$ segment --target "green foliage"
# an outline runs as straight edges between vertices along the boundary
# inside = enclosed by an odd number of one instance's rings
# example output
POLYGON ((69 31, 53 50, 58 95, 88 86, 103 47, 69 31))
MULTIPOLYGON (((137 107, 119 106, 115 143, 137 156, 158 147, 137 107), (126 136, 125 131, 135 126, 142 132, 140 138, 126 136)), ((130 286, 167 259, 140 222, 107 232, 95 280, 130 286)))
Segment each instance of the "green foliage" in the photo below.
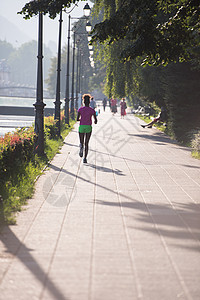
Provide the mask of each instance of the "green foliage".
MULTIPOLYGON (((0 41, 0 59, 5 59, 7 63, 10 68, 11 74, 10 72, 11 78, 9 79, 17 84, 19 84, 35 86, 36 71, 37 55, 37 42, 33 41, 26 43, 22 44, 19 48, 13 48, 11 44, 4 42, 0 41)), ((44 46, 45 65, 44 66, 44 77, 47 77, 47 72, 50 66, 50 61, 51 53, 50 49, 44 46)))
MULTIPOLYGON (((187 61, 195 55, 195 50, 192 54, 190 50, 199 48, 199 36, 198 32, 200 28, 199 10, 200 6, 199 0, 180 0, 174 1, 164 0, 136 0, 138 1, 126 0, 122 1, 118 0, 95 0, 93 10, 96 11, 96 15, 104 9, 104 20, 95 26, 93 33, 94 34, 93 41, 107 42, 111 43, 117 40, 124 40, 128 41, 127 45, 121 52, 121 56, 125 59, 134 59, 139 56, 146 56, 144 63, 148 63, 162 65, 172 61, 179 62, 187 61)), ((25 4, 20 13, 24 15, 24 18, 29 18, 41 12, 48 15, 54 19, 61 9, 64 9, 79 1, 73 0, 56 0, 58 1, 44 0, 39 1, 33 0, 25 4)))
POLYGON ((24 44, 14 51, 11 55, 8 60, 8 63, 11 67, 11 78, 13 82, 18 82, 16 83, 32 85, 35 83, 36 74, 37 50, 37 43, 36 41, 32 41, 24 44))
POLYGON ((44 131, 45 137, 51 140, 52 139, 56 139, 58 138, 57 135, 56 121, 53 116, 48 116, 50 117, 45 118, 44 123, 45 127, 44 125, 44 131))
MULTIPOLYGON (((48 91, 50 95, 52 98, 55 97, 56 93, 56 75, 57 63, 57 59, 56 57, 52 57, 51 60, 51 64, 48 72, 48 76, 46 80, 45 79, 45 83, 46 83, 48 87, 48 91)), ((62 71, 63 67, 63 66, 61 62, 62 67, 61 68, 62 71)), ((62 86, 61 89, 62 91, 62 86)), ((61 93, 62 95, 62 92, 61 93)))
MULTIPOLYGON (((95 0, 92 13, 94 29, 93 34, 93 43, 95 47, 95 76, 90 81, 90 87, 102 87, 108 98, 112 96, 120 98, 126 96, 132 104, 151 104, 155 102, 159 107, 164 106, 168 111, 167 132, 181 142, 187 142, 189 135, 192 130, 200 127, 199 123, 200 73, 200 61, 199 12, 200 4, 199 0, 134 0, 95 0)), ((45 10, 48 11, 50 2, 44 0, 36 4, 40 6, 46 4, 45 10)), ((62 1, 56 2, 55 11, 59 12, 57 4, 64 5, 73 1, 62 1)), ((87 75, 92 76, 88 71, 87 75)))
POLYGON ((200 131, 199 131, 195 134, 194 135, 191 145, 192 144, 193 151, 197 153, 199 153, 199 157, 200 155, 200 131))
POLYGON ((139 67, 140 76, 139 85, 139 94, 143 97, 147 99, 149 100, 147 101, 154 102, 154 100, 159 107, 164 106, 163 93, 163 88, 162 84, 163 80, 163 67, 153 67, 147 66, 143 68, 139 67))
MULTIPOLYGON (((88 87, 89 79, 92 75, 92 69, 90 65, 89 56, 88 44, 87 35, 85 27, 85 20, 81 19, 75 23, 73 29, 76 33, 76 39, 77 45, 79 49, 78 53, 79 57, 79 64, 81 58, 81 85, 82 91, 88 91, 88 87), (82 75, 84 77, 84 81, 83 79, 82 75)), ((52 97, 55 97, 56 90, 57 68, 57 57, 53 57, 51 60, 51 66, 49 70, 48 76, 45 82, 47 83, 49 91, 52 97)), ((66 85, 66 81, 67 59, 67 48, 65 45, 62 50, 61 57, 61 75, 60 73, 61 81, 61 96, 65 99, 66 85)), ((72 69, 72 51, 70 51, 70 56, 69 75, 70 73, 69 80, 69 86, 71 87, 72 81, 71 83, 72 75, 71 77, 72 69)), ((75 82, 75 87, 77 83, 76 81, 77 77, 76 75, 77 68, 75 67, 75 76, 74 74, 75 82)), ((77 52, 76 50, 75 64, 76 66, 77 60, 77 52)))
POLYGON ((89 85, 88 88, 91 92, 95 90, 98 90, 103 92, 104 86, 104 82, 106 74, 106 68, 98 61, 96 61, 96 67, 94 71, 93 76, 90 77, 89 85))
POLYGON ((62 133, 62 138, 58 138, 51 134, 51 130, 55 131, 55 124, 52 117, 45 118, 46 126, 51 126, 50 133, 45 127, 45 149, 46 157, 39 157, 34 154, 34 140, 35 136, 32 128, 25 130, 26 129, 17 130, 14 134, 8 133, 5 137, 0 139, 0 202, 1 208, 0 219, 0 223, 5 221, 11 224, 15 224, 15 217, 13 213, 20 211, 22 206, 26 204, 27 199, 31 198, 34 191, 34 183, 37 176, 41 174, 42 170, 45 166, 55 155, 63 143, 63 140, 69 132, 73 126, 74 121, 70 121, 71 128, 64 124, 64 118, 61 117, 62 127, 61 125, 62 133))
MULTIPOLYGON (((167 129, 165 125, 164 126, 162 122, 158 122, 153 125, 154 126, 161 131, 167 133, 167 129)), ((136 116, 148 124, 149 123, 151 122, 153 118, 149 116, 136 115, 136 116)), ((157 108, 158 110, 158 107, 157 108)))
POLYGON ((186 61, 192 58, 191 57, 190 48, 197 48, 199 44, 198 40, 199 20, 199 13, 200 3, 196 0, 180 0, 175 2, 163 1, 142 0, 138 1, 126 0, 122 2, 122 4, 115 12, 115 14, 107 16, 104 21, 96 25, 93 31, 93 41, 99 41, 103 43, 112 43, 117 40, 124 40, 128 41, 127 45, 121 52, 121 56, 125 59, 134 59, 139 56, 146 56, 144 63, 158 64, 165 64, 174 61, 186 61))
POLYGON ((173 134, 177 140, 184 143, 188 141, 188 133, 192 130, 200 127, 200 117, 199 119, 200 105, 199 101, 200 95, 200 88, 199 84, 200 80, 200 72, 197 70, 192 70, 190 63, 183 63, 181 64, 171 64, 164 70, 165 80, 163 83, 163 87, 164 93, 163 97, 166 105, 168 109, 168 125, 169 129, 173 134))
POLYGON ((192 157, 198 159, 200 159, 200 152, 193 151, 192 153, 192 157))
POLYGON ((25 205, 28 199, 32 196, 34 189, 34 182, 36 177, 41 173, 41 168, 45 165, 39 159, 35 158, 35 162, 31 161, 27 163, 22 163, 16 170, 12 172, 14 176, 9 179, 11 180, 4 181, 4 185, 1 187, 0 192, 3 204, 3 214, 0 219, 0 225, 3 221, 11 224, 15 224, 15 216, 12 214, 21 210, 22 205, 25 205))
POLYGON ((0 59, 5 59, 7 60, 12 53, 12 52, 16 51, 15 50, 11 44, 5 41, 1 41, 0 39, 0 59))
POLYGON ((75 0, 58 0, 54 1, 50 0, 44 0, 40 1, 36 0, 32 0, 32 1, 27 2, 20 12, 19 13, 24 15, 24 19, 28 19, 36 15, 40 12, 42 12, 45 14, 47 14, 48 13, 50 17, 54 19, 56 16, 56 15, 60 13, 61 9, 67 8, 71 7, 71 5, 76 3, 79 1, 75 0))
MULTIPOLYGON (((155 102, 158 107, 164 106, 168 115, 167 126, 165 130, 169 135, 181 142, 188 143, 190 131, 200 126, 199 111, 200 85, 199 42, 199 38, 196 32, 198 27, 197 20, 197 15, 194 9, 200 4, 192 0, 189 5, 189 1, 168 1, 168 9, 165 1, 151 1, 126 1, 116 1, 118 10, 112 16, 106 5, 104 9, 104 21, 95 26, 94 35, 94 39, 95 47, 102 52, 97 57, 106 68, 105 91, 107 97, 115 96, 120 97, 126 96, 133 106, 151 104, 155 102), (177 61, 185 59, 191 59, 188 63, 179 62, 177 63, 168 63, 172 60, 177 61), (127 49, 132 48, 133 52, 127 57, 127 49), (154 64, 150 66, 144 63, 145 60, 154 64), (123 61, 122 56, 130 59, 123 61), (156 23, 156 31, 152 31, 154 27, 156 23), (187 15, 186 21, 183 18, 187 15)), ((95 2, 93 13, 99 13, 99 5, 105 2, 100 0, 95 2)), ((106 1, 107 5, 110 1, 106 1)))
POLYGON ((194 70, 190 63, 176 63, 163 67, 147 67, 140 69, 140 76, 138 77, 139 89, 136 94, 141 101, 139 104, 145 106, 146 102, 150 104, 155 101, 155 102, 159 107, 164 106, 167 111, 168 118, 167 123, 166 133, 175 139, 186 144, 191 140, 190 132, 200 127, 200 120, 199 116, 200 110, 200 105, 199 101, 200 95, 200 88, 199 84, 200 80, 200 73, 198 69, 194 70))
MULTIPOLYGON (((99 74, 100 71, 99 81, 99 85, 103 90, 103 91, 109 98, 113 96, 116 97, 121 98, 125 96, 126 82, 127 75, 126 70, 126 65, 123 61, 119 56, 120 48, 123 47, 123 42, 117 42, 112 45, 106 45, 102 46, 97 43, 95 46, 95 55, 96 69, 99 74)), ((96 75, 95 79, 98 77, 96 75)))
POLYGON ((4 214, 5 218, 10 218, 12 211, 17 211, 33 191, 31 184, 33 178, 32 177, 34 170, 31 166, 36 165, 36 161, 34 157, 34 140, 35 136, 32 128, 28 129, 23 129, 17 130, 14 134, 8 133, 4 136, 6 137, 0 139, 0 197, 2 198, 4 205, 4 214))
MULTIPOLYGON (((51 60, 50 67, 48 71, 48 75, 46 80, 45 81, 48 87, 48 90, 51 96, 54 97, 55 97, 56 93, 56 89, 57 71, 57 57, 52 57, 51 60)), ((61 93, 61 97, 65 98, 66 80, 66 70, 67 52, 67 48, 65 45, 62 50, 61 57, 61 70, 60 77, 61 83, 60 81, 61 86, 60 87, 61 93)), ((69 70, 71 73, 71 65, 70 63, 69 70)), ((70 85, 71 83, 71 75, 70 77, 70 85)), ((72 58, 70 55, 70 62, 72 58)))

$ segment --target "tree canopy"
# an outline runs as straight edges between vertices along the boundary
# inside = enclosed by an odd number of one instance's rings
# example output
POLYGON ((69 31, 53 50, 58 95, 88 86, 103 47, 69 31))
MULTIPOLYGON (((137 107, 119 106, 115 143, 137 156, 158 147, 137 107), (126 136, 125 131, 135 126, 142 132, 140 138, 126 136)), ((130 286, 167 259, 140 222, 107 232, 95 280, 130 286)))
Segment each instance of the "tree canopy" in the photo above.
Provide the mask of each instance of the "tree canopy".
MULTIPOLYGON (((121 57, 125 60, 133 59, 139 56, 145 56, 144 62, 150 63, 155 65, 164 64, 174 61, 187 61, 193 56, 199 54, 199 48, 200 40, 199 36, 200 28, 200 0, 110 0, 94 0, 95 6, 105 10, 104 16, 104 20, 96 25, 93 31, 93 41, 98 41, 102 43, 112 43, 117 40, 128 40, 127 46, 121 52, 121 57)), ((20 13, 27 19, 41 12, 48 15, 54 19, 61 9, 68 8, 82 0, 31 0, 25 4, 20 13)))
MULTIPOLYGON (((36 61, 37 45, 37 41, 31 41, 23 44, 18 48, 14 48, 11 44, 4 41, 0 41, 0 59, 4 59, 7 63, 10 68, 10 80, 16 84, 23 84, 28 85, 35 86, 36 72, 36 61)), ((50 59, 52 55, 51 51, 48 47, 44 47, 44 52, 46 60, 44 67, 44 76, 47 76, 48 69, 50 65, 50 59)))
MULTIPOLYGON (((60 14, 61 9, 70 8, 72 4, 76 4, 80 1, 78 0, 32 0, 28 2, 27 2, 20 12, 19 13, 24 15, 24 19, 28 19, 36 15, 40 12, 42 12, 45 14, 49 14, 50 18, 52 18, 54 19, 59 12, 60 14)), ((84 0, 79 0, 82 1, 86 1, 84 0)))
MULTIPOLYGON (((186 61, 192 57, 191 48, 199 47, 200 14, 199 16, 200 3, 199 0, 127 0, 113 1, 116 5, 115 11, 107 17, 103 21, 96 25, 93 31, 93 41, 105 42, 110 44, 118 40, 128 40, 127 47, 121 53, 121 57, 126 60, 145 55, 147 63, 156 64, 164 64, 173 61, 186 61)), ((103 2, 99 0, 98 2, 103 2)))

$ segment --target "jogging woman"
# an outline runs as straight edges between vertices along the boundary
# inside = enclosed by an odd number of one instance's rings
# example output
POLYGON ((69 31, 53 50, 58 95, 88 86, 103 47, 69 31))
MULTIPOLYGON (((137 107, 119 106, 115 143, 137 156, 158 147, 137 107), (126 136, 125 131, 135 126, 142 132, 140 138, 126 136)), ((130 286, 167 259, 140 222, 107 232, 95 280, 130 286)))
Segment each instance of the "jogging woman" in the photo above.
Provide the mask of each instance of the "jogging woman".
POLYGON ((79 129, 80 147, 79 156, 82 157, 83 157, 84 144, 85 141, 85 152, 83 162, 86 163, 87 163, 88 146, 89 142, 92 132, 92 115, 94 118, 94 123, 97 124, 97 119, 95 110, 93 108, 89 107, 90 103, 91 95, 89 94, 84 94, 83 97, 82 96, 84 106, 79 108, 78 110, 77 121, 80 121, 79 129))

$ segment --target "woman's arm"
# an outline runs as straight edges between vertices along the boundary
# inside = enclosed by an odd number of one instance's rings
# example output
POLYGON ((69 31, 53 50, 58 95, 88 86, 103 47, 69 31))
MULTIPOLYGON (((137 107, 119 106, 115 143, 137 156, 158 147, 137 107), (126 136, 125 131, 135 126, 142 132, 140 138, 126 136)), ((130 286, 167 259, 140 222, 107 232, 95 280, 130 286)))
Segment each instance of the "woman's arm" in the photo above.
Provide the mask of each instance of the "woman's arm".
POLYGON ((95 119, 94 123, 97 124, 97 121, 96 112, 92 115, 94 116, 94 121, 95 119))
POLYGON ((80 121, 80 112, 78 112, 77 117, 77 121, 80 121))

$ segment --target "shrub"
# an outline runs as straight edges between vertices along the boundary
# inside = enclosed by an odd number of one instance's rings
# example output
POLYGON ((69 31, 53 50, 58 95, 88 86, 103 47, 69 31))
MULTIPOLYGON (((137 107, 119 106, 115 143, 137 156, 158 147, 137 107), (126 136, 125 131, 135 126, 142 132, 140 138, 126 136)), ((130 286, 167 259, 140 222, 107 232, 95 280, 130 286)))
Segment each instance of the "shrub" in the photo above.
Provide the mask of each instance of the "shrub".
MULTIPOLYGON (((54 156, 63 142, 62 138, 58 138, 56 134, 56 124, 53 117, 44 117, 45 149, 46 157, 41 158, 34 154, 34 145, 35 137, 34 128, 32 127, 28 129, 24 128, 16 131, 13 133, 8 133, 2 138, 0 138, 0 207, 0 223, 5 221, 11 224, 15 222, 15 217, 13 217, 13 212, 19 211, 21 208, 32 195, 34 190, 34 183, 36 178, 44 167, 54 156)), ((69 127, 64 124, 64 116, 61 112, 61 129, 63 138, 68 134, 72 127, 69 127)), ((70 125, 73 125, 75 122, 70 121, 70 125)))
POLYGON ((193 151, 199 156, 200 156, 200 129, 195 135, 194 133, 194 137, 191 144, 192 144, 193 151))

